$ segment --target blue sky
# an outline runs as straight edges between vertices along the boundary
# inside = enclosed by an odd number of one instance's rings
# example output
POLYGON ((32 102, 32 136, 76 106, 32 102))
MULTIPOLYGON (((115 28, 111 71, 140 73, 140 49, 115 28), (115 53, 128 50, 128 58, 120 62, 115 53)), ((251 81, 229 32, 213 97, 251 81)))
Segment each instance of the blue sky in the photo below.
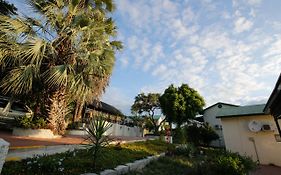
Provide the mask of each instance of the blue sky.
MULTIPOLYGON (((123 51, 118 53, 115 68, 109 86, 101 99, 106 102, 115 106, 126 114, 130 114, 130 108, 136 95, 141 92, 157 92, 162 93, 166 87, 172 83, 178 85, 185 83, 198 90, 205 99, 207 106, 219 101, 224 102, 244 105, 261 103, 266 102, 273 88, 281 69, 281 29, 280 0, 145 0, 116 0, 117 9, 113 17, 117 24, 119 33, 118 39, 122 41, 125 47, 123 51)), ((28 13, 28 9, 20 1, 10 0, 23 12, 28 13)))

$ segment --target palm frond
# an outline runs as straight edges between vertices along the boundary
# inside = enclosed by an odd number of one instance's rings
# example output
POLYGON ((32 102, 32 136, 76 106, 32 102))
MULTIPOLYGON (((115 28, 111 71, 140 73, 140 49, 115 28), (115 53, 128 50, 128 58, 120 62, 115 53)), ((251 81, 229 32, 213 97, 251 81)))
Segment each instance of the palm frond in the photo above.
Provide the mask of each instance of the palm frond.
POLYGON ((16 68, 8 72, 8 74, 2 79, 0 87, 1 87, 3 92, 5 93, 22 94, 26 94, 32 90, 33 80, 34 82, 34 77, 36 77, 35 72, 35 65, 29 64, 31 65, 23 66, 16 68))

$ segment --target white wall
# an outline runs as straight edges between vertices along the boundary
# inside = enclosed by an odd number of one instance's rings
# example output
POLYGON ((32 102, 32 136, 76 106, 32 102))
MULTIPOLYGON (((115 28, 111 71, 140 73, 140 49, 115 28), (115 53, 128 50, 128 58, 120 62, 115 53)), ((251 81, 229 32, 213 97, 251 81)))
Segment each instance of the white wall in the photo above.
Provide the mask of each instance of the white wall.
POLYGON ((142 129, 139 127, 127 127, 129 126, 122 125, 115 123, 111 123, 112 125, 106 133, 106 135, 119 136, 123 136, 138 137, 142 137, 142 129))
POLYGON ((212 146, 223 147, 225 146, 223 134, 222 129, 216 129, 215 126, 216 125, 222 126, 221 120, 217 118, 216 117, 218 113, 221 109, 226 109, 235 108, 235 106, 233 106, 221 104, 222 107, 220 108, 219 109, 218 104, 215 105, 204 111, 204 116, 203 114, 204 122, 205 122, 209 123, 211 127, 213 127, 216 132, 219 136, 220 138, 217 140, 212 142, 211 144, 212 146))
POLYGON ((251 138, 255 141, 257 153, 261 164, 273 164, 281 166, 281 142, 277 142, 274 135, 278 133, 272 116, 268 115, 262 115, 258 116, 247 116, 241 117, 223 118, 221 119, 223 127, 223 132, 226 148, 227 149, 233 152, 237 152, 242 155, 247 155, 251 157, 255 160, 257 160, 257 156, 255 152, 254 143, 250 140, 251 138), (248 129, 248 123, 253 120, 258 121, 262 123, 271 124, 273 127, 274 131, 261 131, 256 133, 252 132, 248 129))

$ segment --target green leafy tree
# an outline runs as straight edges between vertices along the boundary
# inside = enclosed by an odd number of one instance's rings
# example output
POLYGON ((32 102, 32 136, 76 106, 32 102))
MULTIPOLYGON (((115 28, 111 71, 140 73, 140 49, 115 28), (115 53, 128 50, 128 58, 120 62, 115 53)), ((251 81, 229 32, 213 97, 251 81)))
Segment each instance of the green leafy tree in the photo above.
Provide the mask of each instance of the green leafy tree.
POLYGON ((133 113, 143 116, 141 117, 146 117, 153 125, 154 129, 154 133, 157 134, 158 132, 158 130, 161 125, 165 120, 161 121, 161 122, 159 125, 156 118, 155 117, 155 112, 160 109, 160 104, 159 97, 160 99, 160 94, 156 93, 148 93, 147 95, 143 93, 139 93, 135 98, 134 104, 131 107, 132 114, 133 113))
POLYGON ((122 48, 121 42, 112 40, 116 33, 116 27, 112 19, 107 15, 116 8, 111 0, 29 0, 28 3, 38 15, 33 17, 19 16, 13 18, 6 16, 0 16, 0 30, 2 34, 0 37, 0 62, 1 70, 0 89, 2 93, 17 96, 33 96, 35 93, 36 104, 41 104, 34 113, 41 112, 40 106, 47 106, 45 112, 48 117, 49 124, 55 133, 62 134, 66 126, 65 117, 68 112, 68 103, 75 100, 80 108, 83 104, 99 97, 103 92, 111 75, 115 59, 115 52, 122 48))
POLYGON ((182 84, 181 86, 177 88, 172 85, 171 85, 165 90, 163 95, 160 98, 160 103, 163 114, 166 115, 166 118, 169 123, 176 123, 178 128, 183 124, 183 123, 188 122, 189 119, 194 119, 196 115, 202 111, 205 104, 203 97, 194 89, 190 87, 186 84, 182 84))
POLYGON ((11 15, 16 14, 17 8, 12 4, 11 4, 4 0, 0 0, 0 14, 3 15, 11 15))

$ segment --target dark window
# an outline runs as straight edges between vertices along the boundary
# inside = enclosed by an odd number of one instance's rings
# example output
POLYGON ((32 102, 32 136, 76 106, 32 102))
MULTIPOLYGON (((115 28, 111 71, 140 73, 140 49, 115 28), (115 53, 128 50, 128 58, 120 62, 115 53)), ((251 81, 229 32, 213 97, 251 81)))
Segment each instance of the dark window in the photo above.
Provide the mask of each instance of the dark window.
POLYGON ((219 103, 218 108, 222 108, 222 105, 220 104, 219 103))
POLYGON ((1 108, 5 108, 7 106, 8 102, 9 101, 0 99, 0 106, 1 108))
POLYGON ((16 111, 25 112, 29 112, 26 108, 24 104, 16 102, 15 101, 12 105, 11 109, 16 111))

